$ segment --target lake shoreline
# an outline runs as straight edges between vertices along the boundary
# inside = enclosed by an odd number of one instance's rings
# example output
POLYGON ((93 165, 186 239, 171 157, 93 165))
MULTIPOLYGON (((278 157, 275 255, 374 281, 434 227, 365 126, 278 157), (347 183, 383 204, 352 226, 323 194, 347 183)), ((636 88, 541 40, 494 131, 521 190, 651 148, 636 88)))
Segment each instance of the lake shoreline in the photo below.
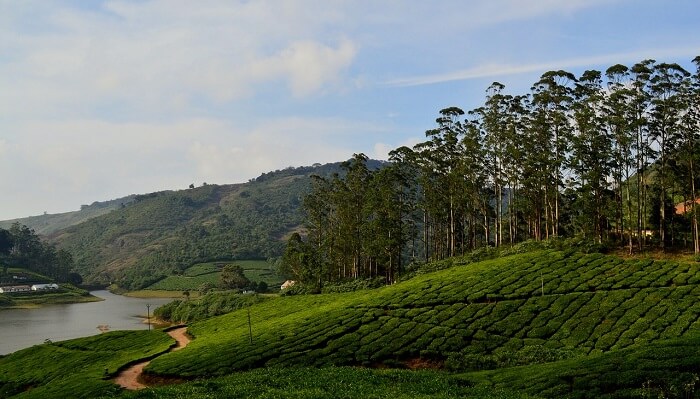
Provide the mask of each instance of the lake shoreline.
MULTIPOLYGON (((34 345, 43 343, 48 340, 54 342, 96 335, 106 331, 127 330, 144 330, 149 327, 145 321, 149 305, 151 311, 171 300, 164 298, 132 298, 114 294, 106 290, 91 291, 87 296, 58 299, 53 299, 54 303, 22 303, 11 308, 6 307, 0 311, 3 321, 0 325, 0 336, 5 337, 0 342, 0 355, 8 354, 34 345), (55 303, 66 299, 71 303, 55 303)), ((151 329, 160 327, 152 319, 151 329)))
POLYGON ((36 309, 48 306, 73 304, 82 303, 99 302, 105 300, 91 294, 83 295, 77 295, 71 291, 66 293, 34 294, 37 297, 27 296, 14 296, 8 295, 7 297, 11 303, 0 303, 0 311, 15 309, 36 309))

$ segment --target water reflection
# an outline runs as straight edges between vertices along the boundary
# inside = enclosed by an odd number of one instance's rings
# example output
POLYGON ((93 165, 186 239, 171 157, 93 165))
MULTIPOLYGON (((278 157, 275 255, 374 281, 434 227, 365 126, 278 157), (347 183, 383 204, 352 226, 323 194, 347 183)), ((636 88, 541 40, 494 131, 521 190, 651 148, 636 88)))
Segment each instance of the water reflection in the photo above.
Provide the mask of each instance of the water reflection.
POLYGON ((38 309, 13 309, 0 311, 0 355, 10 353, 23 348, 42 343, 46 340, 58 341, 93 335, 100 333, 98 326, 107 326, 109 330, 136 330, 149 328, 143 321, 147 312, 146 305, 151 304, 151 312, 157 307, 172 300, 170 299, 152 298, 146 299, 126 297, 112 294, 104 289, 90 293, 106 300, 97 302, 46 306, 38 309))

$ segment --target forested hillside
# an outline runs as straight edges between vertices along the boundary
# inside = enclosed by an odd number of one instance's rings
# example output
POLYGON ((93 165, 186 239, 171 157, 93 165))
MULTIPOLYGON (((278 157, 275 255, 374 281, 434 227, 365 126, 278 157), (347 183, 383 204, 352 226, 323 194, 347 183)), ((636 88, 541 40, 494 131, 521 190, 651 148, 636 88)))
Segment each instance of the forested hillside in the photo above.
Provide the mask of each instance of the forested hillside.
MULTIPOLYGON (((169 275, 181 273, 194 263, 219 260, 242 259, 264 259, 281 255, 286 241, 290 234, 302 229, 301 200, 309 190, 311 175, 329 176, 339 170, 339 163, 281 170, 264 174, 246 183, 230 185, 205 185, 187 190, 159 192, 135 196, 132 203, 85 222, 56 232, 50 236, 50 241, 73 254, 76 270, 82 274, 87 282, 108 284, 114 282, 125 288, 143 288, 169 275)), ((380 162, 374 162, 372 167, 379 167, 380 162)))
POLYGON ((601 247, 625 247, 628 253, 648 251, 687 251, 700 256, 697 207, 700 155, 700 57, 696 57, 694 74, 675 64, 644 60, 630 67, 616 64, 604 71, 588 70, 578 76, 563 70, 545 72, 528 93, 506 94, 505 86, 495 81, 487 88, 484 105, 466 112, 456 106, 440 110, 435 127, 425 132, 426 140, 410 148, 401 146, 390 153, 391 166, 375 171, 368 169, 363 153, 344 163, 345 175, 329 179, 316 179, 312 193, 304 201, 309 229, 307 237, 292 235, 285 256, 285 268, 298 279, 319 289, 327 281, 383 277, 389 283, 402 273, 407 262, 439 260, 467 253, 478 248, 508 246, 524 241, 574 237, 601 247))
POLYGON ((134 195, 124 197, 107 201, 100 202, 96 201, 89 205, 81 205, 80 210, 56 214, 46 214, 15 219, 4 221, 0 221, 0 228, 9 229, 15 223, 26 226, 41 235, 47 235, 68 227, 79 224, 90 219, 110 212, 125 206, 134 201, 134 195))

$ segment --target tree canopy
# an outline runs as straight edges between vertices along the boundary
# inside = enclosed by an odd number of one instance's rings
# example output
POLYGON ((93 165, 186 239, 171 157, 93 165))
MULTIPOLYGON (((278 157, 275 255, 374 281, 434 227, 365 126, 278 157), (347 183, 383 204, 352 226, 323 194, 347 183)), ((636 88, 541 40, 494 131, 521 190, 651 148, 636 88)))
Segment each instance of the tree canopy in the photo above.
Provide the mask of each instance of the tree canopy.
POLYGON ((630 253, 648 248, 690 248, 700 254, 697 208, 697 165, 700 160, 700 56, 694 60, 697 70, 692 74, 678 65, 645 60, 630 67, 618 64, 604 71, 587 70, 578 77, 568 71, 546 71, 527 93, 516 95, 505 94, 505 85, 495 82, 487 89, 484 105, 467 112, 453 106, 439 111, 435 127, 425 132, 426 140, 410 148, 404 146, 391 152, 391 164, 379 170, 368 170, 366 156, 359 153, 343 165, 343 172, 329 178, 313 177, 312 192, 304 200, 307 234, 291 236, 284 259, 286 270, 300 280, 320 286, 325 281, 383 276, 391 284, 407 262, 438 260, 486 246, 497 246, 524 241, 576 236, 598 243, 608 242, 626 246, 630 253))

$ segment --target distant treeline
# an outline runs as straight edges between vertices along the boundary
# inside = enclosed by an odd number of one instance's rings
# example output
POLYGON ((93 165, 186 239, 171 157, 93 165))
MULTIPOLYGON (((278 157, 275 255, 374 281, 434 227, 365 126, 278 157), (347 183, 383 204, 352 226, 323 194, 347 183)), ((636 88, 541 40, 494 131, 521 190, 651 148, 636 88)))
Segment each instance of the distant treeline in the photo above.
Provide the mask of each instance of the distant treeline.
POLYGON ((72 272, 73 264, 73 257, 68 251, 61 249, 56 249, 54 245, 42 241, 34 231, 26 226, 14 223, 9 230, 0 229, 0 265, 2 265, 2 275, 7 274, 9 266, 21 267, 46 276, 58 282, 69 282, 79 284, 83 281, 78 274, 72 272))
POLYGON ((367 158, 361 153, 343 165, 345 172, 329 178, 315 177, 312 192, 304 200, 308 235, 294 234, 288 242, 284 261, 286 272, 303 281, 320 285, 325 281, 383 276, 391 283, 409 260, 439 260, 485 246, 497 246, 525 241, 577 236, 598 243, 625 245, 630 252, 647 248, 689 247, 700 253, 696 207, 700 132, 700 57, 696 57, 694 74, 675 64, 644 60, 630 67, 618 64, 604 71, 588 70, 578 77, 564 70, 545 72, 527 94, 506 95, 504 85, 496 82, 489 86, 483 106, 466 112, 456 106, 441 110, 435 128, 426 132, 427 140, 411 148, 402 147, 390 152, 391 165, 376 171, 366 167, 367 158))

